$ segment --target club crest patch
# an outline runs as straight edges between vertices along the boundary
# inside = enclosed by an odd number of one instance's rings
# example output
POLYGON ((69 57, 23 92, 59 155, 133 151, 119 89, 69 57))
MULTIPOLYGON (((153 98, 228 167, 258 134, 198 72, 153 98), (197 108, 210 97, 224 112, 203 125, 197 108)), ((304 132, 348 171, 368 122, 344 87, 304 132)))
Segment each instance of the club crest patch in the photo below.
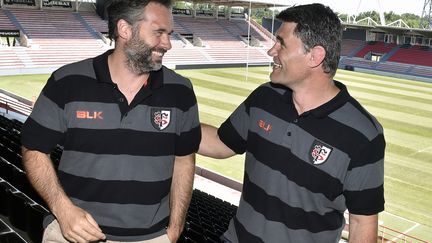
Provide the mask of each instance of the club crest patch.
POLYGON ((150 120, 151 118, 151 123, 156 130, 161 131, 165 129, 170 125, 171 112, 172 111, 168 109, 152 108, 151 111, 151 115, 150 120))
POLYGON ((315 140, 312 145, 311 149, 310 150, 309 156, 313 164, 318 165, 322 164, 327 161, 333 149, 332 147, 320 141, 316 140, 315 140))

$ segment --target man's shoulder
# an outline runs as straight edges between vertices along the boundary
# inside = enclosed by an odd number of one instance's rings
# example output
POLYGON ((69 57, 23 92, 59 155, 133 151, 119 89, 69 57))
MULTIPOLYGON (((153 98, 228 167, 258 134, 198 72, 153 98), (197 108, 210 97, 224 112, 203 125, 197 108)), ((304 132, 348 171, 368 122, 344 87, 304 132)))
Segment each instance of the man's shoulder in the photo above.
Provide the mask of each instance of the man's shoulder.
POLYGON ((284 95, 289 90, 284 86, 272 83, 273 82, 266 82, 260 85, 254 90, 252 92, 249 96, 250 99, 256 99, 260 100, 265 101, 268 99, 273 99, 284 95))
POLYGON ((355 99, 351 97, 346 104, 332 114, 332 118, 337 120, 345 125, 350 127, 356 130, 365 136, 370 140, 383 133, 383 128, 379 121, 365 108, 355 99))
POLYGON ((95 79, 96 77, 93 65, 93 59, 95 58, 90 58, 68 64, 65 65, 54 71, 53 76, 56 81, 62 80, 66 77, 71 76, 85 76, 90 78, 95 79))
POLYGON ((270 81, 266 81, 268 82, 263 83, 256 88, 254 92, 264 92, 268 91, 275 92, 281 95, 285 94, 285 93, 288 89, 288 88, 284 86, 279 84, 275 84, 270 81))
POLYGON ((183 85, 191 89, 192 89, 192 85, 191 81, 187 78, 179 74, 173 70, 163 66, 162 69, 163 74, 164 78, 164 83, 167 84, 176 84, 183 85))

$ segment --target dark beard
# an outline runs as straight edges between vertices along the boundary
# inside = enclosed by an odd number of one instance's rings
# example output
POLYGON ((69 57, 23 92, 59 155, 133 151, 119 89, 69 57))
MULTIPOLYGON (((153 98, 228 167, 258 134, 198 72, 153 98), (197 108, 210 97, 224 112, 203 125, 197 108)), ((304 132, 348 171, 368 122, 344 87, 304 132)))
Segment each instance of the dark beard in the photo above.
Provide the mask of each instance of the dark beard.
POLYGON ((131 70, 133 72, 140 75, 154 71, 159 70, 162 66, 161 61, 152 61, 152 51, 159 51, 163 53, 166 51, 162 50, 159 50, 159 48, 152 48, 146 43, 142 40, 139 39, 138 35, 134 35, 131 40, 126 43, 124 50, 126 57, 126 64, 131 70))

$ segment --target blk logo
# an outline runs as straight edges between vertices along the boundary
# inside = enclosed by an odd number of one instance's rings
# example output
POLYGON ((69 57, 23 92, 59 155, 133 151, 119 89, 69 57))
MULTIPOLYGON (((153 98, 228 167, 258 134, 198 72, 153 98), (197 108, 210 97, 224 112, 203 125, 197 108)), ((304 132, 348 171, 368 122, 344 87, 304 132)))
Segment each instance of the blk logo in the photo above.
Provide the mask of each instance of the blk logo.
POLYGON ((102 120, 103 118, 103 112, 101 111, 96 111, 92 112, 88 111, 76 111, 76 118, 79 119, 93 119, 102 120))
POLYGON ((267 132, 270 132, 272 128, 272 126, 264 121, 263 120, 259 120, 258 122, 258 126, 262 129, 267 132))

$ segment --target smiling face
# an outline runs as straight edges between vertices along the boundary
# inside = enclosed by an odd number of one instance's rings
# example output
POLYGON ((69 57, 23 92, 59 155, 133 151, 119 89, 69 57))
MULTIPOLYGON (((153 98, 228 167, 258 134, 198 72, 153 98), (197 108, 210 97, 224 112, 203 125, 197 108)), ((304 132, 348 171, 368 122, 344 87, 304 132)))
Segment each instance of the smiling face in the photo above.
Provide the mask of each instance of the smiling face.
POLYGON ((173 22, 170 10, 166 6, 151 2, 145 8, 144 19, 132 27, 132 35, 130 39, 125 42, 124 51, 126 58, 126 64, 132 71, 138 74, 148 73, 149 71, 158 70, 162 67, 162 59, 166 51, 172 48, 171 47, 170 37, 173 27, 173 22))
POLYGON ((305 51, 302 41, 293 33, 297 24, 292 22, 283 22, 277 33, 277 40, 273 47, 268 51, 268 55, 272 57, 274 64, 272 73, 270 74, 270 78, 273 83, 281 84, 291 88, 297 83, 301 82, 303 80, 308 76, 309 70, 307 61, 309 57, 309 53, 305 51))

